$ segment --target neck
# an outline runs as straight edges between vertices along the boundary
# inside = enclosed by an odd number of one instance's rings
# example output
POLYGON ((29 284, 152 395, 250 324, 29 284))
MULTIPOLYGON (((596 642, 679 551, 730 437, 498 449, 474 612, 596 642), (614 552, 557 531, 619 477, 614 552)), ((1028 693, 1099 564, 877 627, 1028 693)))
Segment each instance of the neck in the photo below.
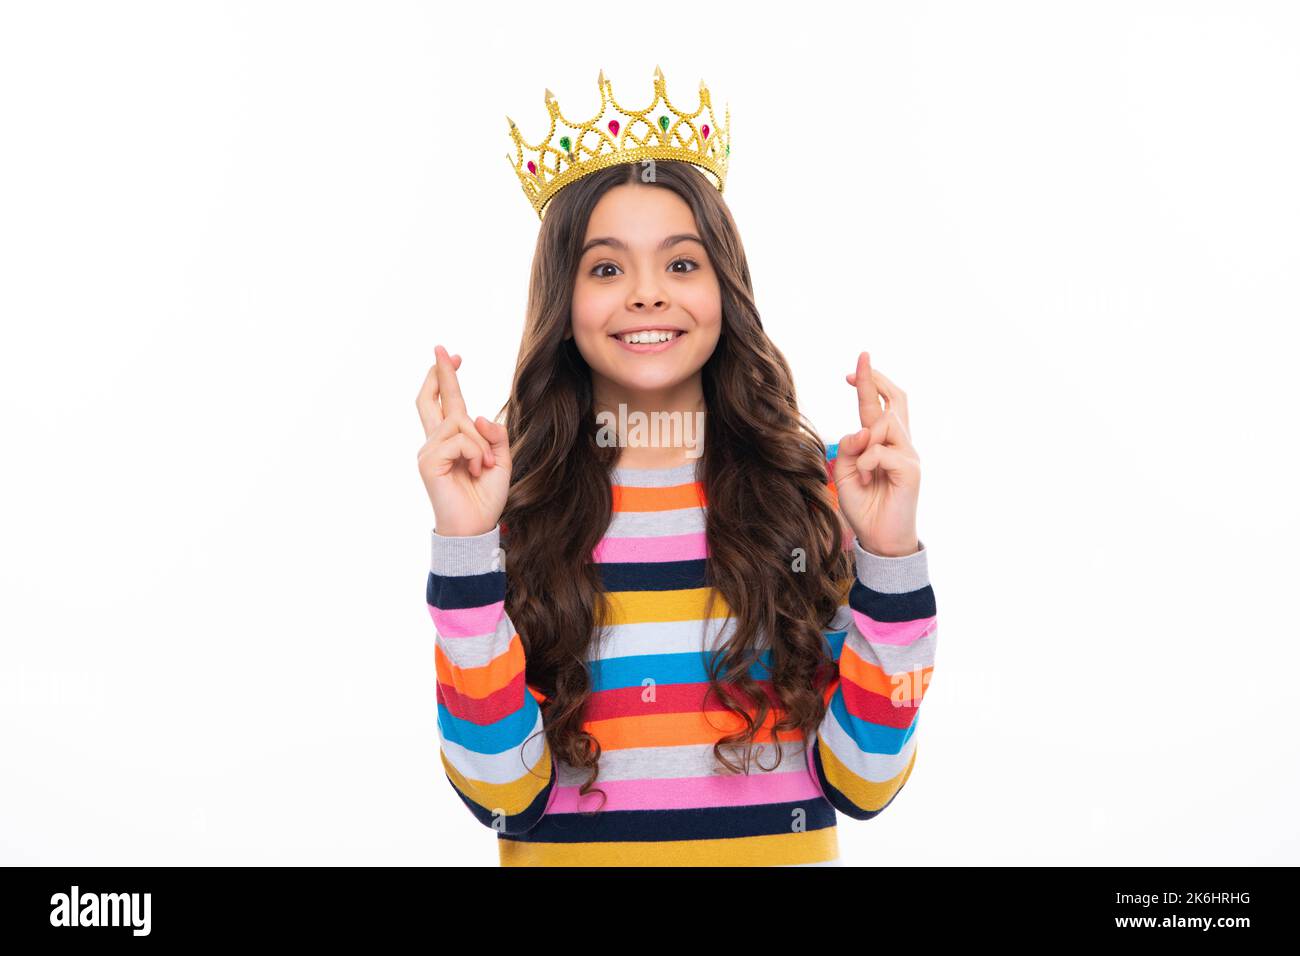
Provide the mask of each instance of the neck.
POLYGON ((700 373, 674 385, 659 389, 638 389, 625 387, 593 373, 593 400, 597 414, 606 413, 601 421, 614 423, 614 429, 625 429, 618 436, 620 451, 617 468, 667 468, 697 460, 703 451, 703 422, 706 409, 700 373))

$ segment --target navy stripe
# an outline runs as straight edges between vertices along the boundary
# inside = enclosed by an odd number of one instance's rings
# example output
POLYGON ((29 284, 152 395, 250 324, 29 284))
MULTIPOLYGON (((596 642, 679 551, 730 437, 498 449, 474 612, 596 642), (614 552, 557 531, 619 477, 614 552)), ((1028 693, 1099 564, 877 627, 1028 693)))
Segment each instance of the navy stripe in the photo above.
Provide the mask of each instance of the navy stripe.
POLYGON ((860 807, 852 801, 841 791, 829 783, 826 777, 820 755, 821 744, 820 737, 814 744, 814 763, 818 780, 827 798, 834 808, 852 819, 861 820, 868 820, 882 812, 893 802, 906 786, 906 784, 894 793, 884 806, 875 810, 870 810, 860 807))
POLYGON ((426 592, 427 603, 440 610, 449 610, 480 607, 503 600, 506 592, 506 576, 504 570, 495 570, 476 575, 454 576, 440 575, 431 571, 428 577, 426 592))
POLYGON ((517 814, 501 816, 485 808, 468 797, 455 785, 450 776, 444 773, 455 792, 478 820, 486 826, 491 827, 505 833, 518 834, 525 832, 536 824, 537 820, 542 818, 556 782, 553 765, 551 780, 526 809, 517 814))
MULTIPOLYGON (((801 829, 813 831, 835 826, 835 810, 824 798, 818 796, 801 801, 731 807, 711 807, 667 810, 601 811, 593 813, 548 813, 534 828, 516 838, 521 842, 560 843, 605 842, 654 842, 748 837, 792 833, 796 819, 796 810, 803 810, 801 829)), ((595 806, 601 797, 593 793, 589 798, 595 806)))
POLYGON ((848 602, 851 608, 879 622, 905 622, 931 617, 937 614, 934 590, 930 584, 910 592, 898 594, 877 592, 864 585, 860 580, 855 579, 850 592, 848 602))
POLYGON ((706 586, 707 559, 691 559, 678 561, 660 562, 607 562, 597 564, 606 591, 660 591, 701 588, 706 586))

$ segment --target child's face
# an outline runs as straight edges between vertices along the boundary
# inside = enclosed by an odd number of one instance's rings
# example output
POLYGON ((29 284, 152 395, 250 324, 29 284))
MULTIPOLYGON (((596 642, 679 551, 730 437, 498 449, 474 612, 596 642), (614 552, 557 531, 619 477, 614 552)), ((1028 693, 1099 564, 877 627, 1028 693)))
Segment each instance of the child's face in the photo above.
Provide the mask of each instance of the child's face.
POLYGON ((720 284, 702 243, 689 205, 669 189, 632 183, 612 188, 601 198, 590 217, 576 278, 572 311, 572 333, 579 351, 592 369, 597 393, 609 398, 630 393, 656 393, 662 399, 671 399, 677 387, 686 384, 698 394, 696 376, 715 348, 722 328, 720 284), (671 340, 627 345, 614 334, 642 328, 676 332, 671 340))

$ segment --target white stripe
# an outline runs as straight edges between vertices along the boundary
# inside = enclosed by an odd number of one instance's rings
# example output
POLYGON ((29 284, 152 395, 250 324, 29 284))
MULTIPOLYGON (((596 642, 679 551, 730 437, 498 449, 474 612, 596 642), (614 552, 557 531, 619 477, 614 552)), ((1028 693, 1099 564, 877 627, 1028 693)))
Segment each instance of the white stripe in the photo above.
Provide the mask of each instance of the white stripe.
POLYGON ((862 751, 840 724, 832 711, 828 710, 820 731, 820 745, 828 749, 853 773, 865 780, 875 783, 882 783, 893 779, 907 767, 916 744, 917 732, 913 732, 899 754, 887 754, 869 753, 862 751))
MULTIPOLYGON (((533 767, 541 759, 546 742, 545 733, 539 733, 543 728, 542 715, 538 709, 535 723, 527 740, 520 745, 496 754, 485 754, 476 752, 440 736, 441 749, 453 766, 467 778, 491 784, 503 784, 512 783, 531 773, 533 767)), ((543 767, 538 771, 549 773, 549 768, 543 767)))
POLYGON ((619 511, 612 512, 611 521, 605 533, 605 538, 661 537, 703 532, 706 528, 706 514, 703 506, 696 505, 685 508, 649 512, 619 511))
POLYGON ((734 618, 700 618, 682 621, 628 623, 609 626, 598 645, 594 640, 589 653, 588 661, 659 654, 698 653, 704 650, 706 639, 713 650, 718 649, 717 641, 729 639, 735 627, 734 618))
POLYGON ((435 638, 437 646, 441 647, 449 660, 456 666, 463 669, 482 667, 508 651, 515 632, 513 625, 508 616, 502 614, 493 632, 478 635, 446 637, 435 629, 435 638))

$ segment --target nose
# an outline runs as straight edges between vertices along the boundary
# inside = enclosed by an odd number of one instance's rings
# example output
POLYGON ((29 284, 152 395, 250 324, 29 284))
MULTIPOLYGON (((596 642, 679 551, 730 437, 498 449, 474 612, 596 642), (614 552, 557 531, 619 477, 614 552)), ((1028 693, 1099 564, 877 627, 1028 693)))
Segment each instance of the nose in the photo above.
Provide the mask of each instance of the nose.
POLYGON ((630 311, 642 313, 662 311, 668 307, 668 302, 662 288, 658 283, 653 269, 639 270, 639 277, 631 293, 628 303, 628 307, 630 311))

